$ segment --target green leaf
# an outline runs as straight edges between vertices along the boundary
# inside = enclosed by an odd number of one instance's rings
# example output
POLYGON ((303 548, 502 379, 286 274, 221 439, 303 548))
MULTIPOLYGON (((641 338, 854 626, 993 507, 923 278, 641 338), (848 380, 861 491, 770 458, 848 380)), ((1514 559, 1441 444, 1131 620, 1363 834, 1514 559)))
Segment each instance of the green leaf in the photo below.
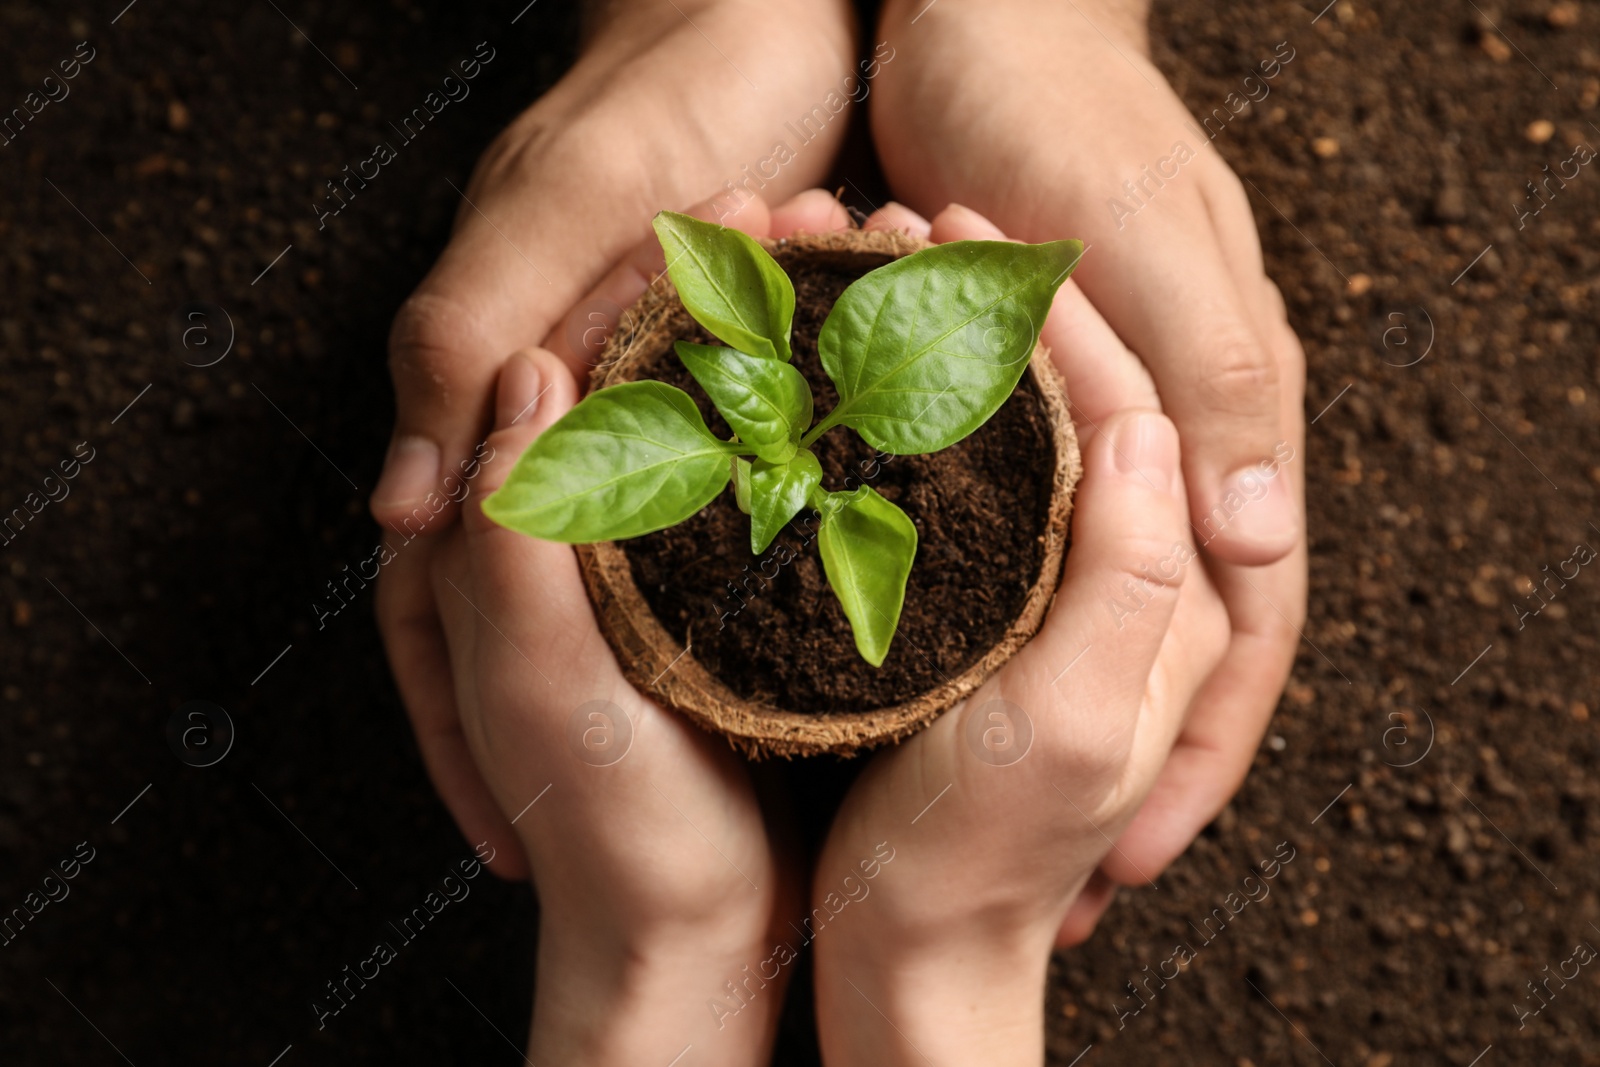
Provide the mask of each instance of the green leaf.
POLYGON ((867 486, 848 494, 835 493, 829 495, 817 539, 827 577, 851 623, 858 652, 873 666, 881 666, 896 631, 903 604, 906 583, 916 551, 917 533, 914 524, 902 510, 867 486))
POLYGON ((578 543, 633 537, 675 525, 707 505, 730 480, 729 445, 712 436, 692 399, 681 390, 657 381, 638 381, 603 389, 589 395, 537 438, 518 460, 503 486, 484 501, 484 513, 496 523, 544 540, 578 543))
POLYGON ((735 456, 732 461, 732 475, 736 504, 743 513, 747 515, 751 514, 751 462, 744 458, 735 456))
POLYGON ((776 464, 758 458, 752 466, 750 491, 751 503, 751 551, 758 555, 766 550, 777 535, 806 504, 811 493, 821 483, 822 471, 819 461, 810 450, 798 450, 788 463, 776 464))
POLYGON ((756 241, 744 233, 678 213, 662 211, 652 221, 667 261, 667 272, 689 314, 719 340, 744 352, 788 363, 791 356, 789 338, 795 301, 792 283, 780 267, 756 241))
POLYGON ((677 341, 676 352, 742 442, 755 449, 761 457, 780 464, 794 455, 795 442, 810 424, 813 402, 807 381, 792 365, 728 348, 677 341))
POLYGON ((984 424, 1010 395, 1028 364, 1053 296, 1082 254, 1081 241, 1061 241, 1037 246, 985 240, 943 244, 900 259, 862 276, 842 293, 819 333, 819 352, 823 366, 838 388, 840 404, 802 444, 834 425, 849 425, 877 449, 897 454, 929 453, 951 446, 984 424))

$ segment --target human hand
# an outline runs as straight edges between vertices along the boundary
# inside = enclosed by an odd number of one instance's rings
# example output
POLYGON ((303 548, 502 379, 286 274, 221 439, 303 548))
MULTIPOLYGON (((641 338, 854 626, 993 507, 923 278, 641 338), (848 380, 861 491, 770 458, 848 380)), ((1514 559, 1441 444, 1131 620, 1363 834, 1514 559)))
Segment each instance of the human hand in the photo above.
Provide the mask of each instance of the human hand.
MULTIPOLYGON (((692 1043, 698 1063, 749 1064, 767 1055, 782 990, 715 1027, 704 1002, 762 953, 784 893, 749 774, 729 748, 641 695, 626 682, 596 623, 571 546, 534 540, 492 523, 473 499, 431 555, 432 590, 441 610, 464 742, 499 810, 511 818, 540 903, 536 994, 529 1050, 533 1062, 664 1063, 692 1043)), ((576 383, 557 355, 529 348, 504 363, 498 385, 495 422, 476 481, 486 495, 498 487, 522 451, 577 400, 576 383)))
MULTIPOLYGON (((649 219, 661 208, 697 203, 769 156, 781 127, 839 86, 854 62, 852 13, 842 0, 814 4, 791 0, 752 5, 714 0, 627 0, 608 5, 572 71, 494 141, 468 184, 451 242, 395 320, 389 349, 398 407, 393 441, 371 507, 380 526, 410 540, 401 558, 382 570, 377 611, 390 661, 431 778, 469 841, 491 843, 496 873, 518 879, 528 873, 516 835, 482 782, 462 737, 437 606, 427 577, 432 544, 455 520, 465 468, 488 428, 497 373, 509 353, 538 344, 561 355, 574 375, 598 352, 604 334, 582 313, 568 330, 562 320, 587 291, 603 306, 628 306, 622 292, 648 279, 607 270, 650 233, 649 219), (755 89, 739 70, 760 79, 755 89)), ((826 171, 845 129, 843 116, 828 124, 764 185, 768 197, 804 188, 826 171)))
MULTIPOLYGON (((727 982, 743 982, 800 908, 795 857, 781 858, 769 840, 749 774, 728 745, 638 693, 624 678, 598 627, 572 549, 500 528, 483 515, 479 501, 500 486, 518 456, 577 400, 577 384, 560 356, 532 347, 511 357, 499 374, 494 431, 484 443, 460 524, 439 537, 424 574, 440 607, 454 690, 449 710, 474 782, 501 821, 511 818, 516 863, 532 873, 541 907, 537 991, 529 1055, 537 1062, 626 1063, 668 1061, 692 1044, 697 1064, 749 1064, 766 1059, 787 977, 774 979, 736 1011, 708 1012, 707 1003, 725 999, 727 982)), ((771 211, 757 198, 727 220, 760 237, 839 228, 848 218, 833 198, 812 191, 771 211)), ((659 245, 650 237, 607 275, 598 288, 629 305, 664 266, 659 245)), ((406 547, 388 566, 417 566, 406 547)), ((691 210, 705 218, 714 212, 704 203, 691 210)))
MULTIPOLYGON (((1162 414, 1149 378, 1071 280, 1059 292, 1042 336, 1065 382, 1087 440, 1072 521, 1072 543, 1059 590, 1041 631, 966 701, 905 742, 873 757, 836 815, 813 882, 816 964, 818 1018, 825 1060, 833 1067, 935 1063, 1036 1064, 1043 1061, 1043 988, 1050 949, 1071 905, 1157 780, 1195 694, 1222 657, 1227 642, 1224 605, 1196 557, 1187 523, 1177 432, 1162 414), (1130 584, 1139 592, 1131 613, 1109 610, 1130 584), (1011 747, 985 747, 996 729, 1011 747)), ((970 211, 952 206, 931 223, 932 240, 1001 239, 1000 232, 970 211)))
MULTIPOLYGON (((1063 945, 1086 937, 1118 884, 1142 884, 1172 861, 1233 795, 1249 766, 1292 662, 1305 612, 1306 548, 1303 518, 1303 356, 1275 287, 1267 280, 1247 195, 1148 58, 1143 26, 1148 5, 1138 0, 1082 0, 1065 6, 1040 0, 1000 0, 980 6, 888 0, 879 33, 897 48, 898 60, 883 72, 872 102, 874 139, 895 196, 917 209, 959 202, 983 213, 1013 237, 1031 242, 1078 236, 1089 246, 1073 279, 1121 340, 1142 362, 1181 438, 1191 529, 1227 608, 1232 638, 1225 658, 1196 694, 1162 777, 1062 930, 1063 945), (1145 178, 1164 160, 1177 177, 1145 178), (1143 182, 1146 193, 1131 199, 1123 182, 1143 182), (1178 141, 1194 155, 1175 166, 1178 141), (1135 209, 1132 214, 1109 207, 1113 197, 1135 209)), ((1084 425, 1090 439, 1106 428, 1095 418, 1084 425)), ((1081 415, 1083 390, 1068 390, 1081 415)))

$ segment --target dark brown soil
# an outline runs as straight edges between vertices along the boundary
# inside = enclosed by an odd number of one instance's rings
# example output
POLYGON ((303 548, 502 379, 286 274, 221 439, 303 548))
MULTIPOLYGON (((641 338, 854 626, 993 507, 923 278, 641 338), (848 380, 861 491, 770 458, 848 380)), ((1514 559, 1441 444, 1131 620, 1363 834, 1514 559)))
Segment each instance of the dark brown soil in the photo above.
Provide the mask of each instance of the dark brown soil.
MULTIPOLYGON (((639 588, 667 629, 681 642, 692 637, 696 658, 739 695, 802 713, 868 710, 898 704, 958 675, 1001 639, 1039 575, 1055 454, 1040 400, 1030 378, 1026 378, 987 424, 950 449, 925 456, 881 455, 851 430, 836 427, 815 443, 827 490, 844 491, 866 484, 903 509, 917 526, 919 543, 898 631, 882 668, 874 668, 857 653, 849 625, 826 579, 816 542, 816 514, 806 508, 760 558, 750 552, 749 518, 737 509, 731 488, 693 518, 678 526, 624 543, 639 588)), ((818 418, 837 404, 837 395, 817 356, 816 338, 832 304, 857 275, 805 262, 781 249, 775 255, 795 283, 794 364, 811 384, 818 418)), ((668 351, 641 369, 641 374, 688 390, 719 437, 732 433, 675 355, 668 351)), ((679 339, 718 343, 696 326, 679 339)))
MULTIPOLYGON (((309 604, 378 540, 364 507, 390 430, 383 341, 389 319, 443 244, 468 172, 490 138, 561 71, 575 36, 568 4, 466 4, 411 1, 277 5, 361 86, 357 93, 269 5, 140 0, 113 25, 112 5, 7 4, 0 12, 0 108, 11 109, 86 38, 99 55, 0 158, 0 513, 8 513, 85 440, 97 455, 0 555, 0 909, 8 914, 86 839, 97 856, 0 954, 0 1058, 7 1064, 122 1064, 180 1064, 517 1064, 531 1004, 535 917, 531 892, 482 879, 321 1031, 308 1003, 426 895, 466 848, 427 781, 362 598, 320 628, 309 604), (503 58, 322 232, 310 208, 324 185, 486 38, 503 58), (238 345, 214 368, 186 367, 165 339, 172 311, 191 299, 222 304, 239 327, 238 345), (238 727, 232 752, 214 767, 186 767, 167 746, 168 720, 193 698, 223 704, 238 727), (84 216, 150 278, 148 287, 84 216)), ((1157 60, 1192 111, 1210 113, 1283 40, 1297 50, 1265 101, 1229 123, 1213 145, 1244 178, 1267 256, 1309 357, 1307 474, 1312 542, 1310 620, 1286 698, 1238 798, 1152 891, 1122 894, 1090 944, 1059 956, 1050 974, 1048 1048, 1054 1066, 1359 1067, 1600 1064, 1600 980, 1592 963, 1521 1027, 1514 1009, 1600 925, 1600 575, 1587 565, 1519 629, 1531 582, 1600 537, 1600 174, 1591 163, 1519 230, 1526 185, 1583 141, 1600 148, 1600 3, 1582 0, 1575 29, 1547 23, 1554 0, 1477 1, 1503 38, 1469 5, 1343 0, 1312 24, 1325 2, 1164 0, 1156 5, 1157 60), (1299 850, 1271 888, 1204 947, 1194 929, 1281 840, 1299 850), (1199 957, 1118 1028, 1129 982, 1160 969, 1183 939, 1199 957), (1398 748, 1385 732, 1408 718, 1425 751, 1398 748), (1411 347, 1384 346, 1400 313, 1411 347), (1523 132, 1541 118, 1556 128, 1542 145, 1523 132)), ((803 1015, 791 1019, 777 1061, 815 1064, 803 1015)), ((886 198, 867 168, 846 168, 857 208, 886 198)), ((813 786, 800 793, 819 833, 830 797, 813 786)))

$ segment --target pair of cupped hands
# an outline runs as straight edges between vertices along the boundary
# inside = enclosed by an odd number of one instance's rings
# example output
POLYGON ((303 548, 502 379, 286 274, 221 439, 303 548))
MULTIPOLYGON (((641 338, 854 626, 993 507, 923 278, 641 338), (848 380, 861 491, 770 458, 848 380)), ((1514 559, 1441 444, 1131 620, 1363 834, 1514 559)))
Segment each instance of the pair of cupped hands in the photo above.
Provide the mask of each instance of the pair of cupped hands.
POLYGON ((1044 977, 1050 949, 1085 939, 1119 887, 1150 883, 1226 803, 1245 774, 1288 672, 1304 612, 1302 355, 1263 263, 1246 195, 1221 160, 1184 125, 1188 115, 1147 58, 1142 5, 1119 0, 886 3, 876 34, 890 59, 862 81, 853 13, 838 1, 641 0, 611 4, 570 73, 504 132, 477 167, 449 247, 396 319, 390 353, 400 412, 373 508, 380 523, 398 529, 468 461, 470 491, 383 569, 378 622, 429 772, 466 836, 505 878, 532 878, 542 905, 530 1057, 536 1063, 764 1064, 793 962, 779 946, 814 952, 818 1031, 828 1064, 1041 1063, 1044 977), (907 741, 875 754, 844 800, 813 870, 767 826, 751 770, 728 746, 632 688, 598 629, 572 549, 496 527, 479 510, 523 450, 577 401, 607 328, 665 266, 648 221, 661 208, 683 208, 763 238, 851 226, 836 199, 810 186, 828 173, 846 124, 837 116, 749 200, 723 191, 831 92, 865 86, 876 152, 897 198, 864 223, 934 240, 1084 238, 1089 250, 1058 296, 1040 337, 1066 385, 1084 457, 1062 585, 1040 633, 964 703, 907 741), (606 700, 627 716, 627 754, 605 767, 581 758, 568 739, 575 708, 606 700), (1004 765, 980 758, 966 732, 998 700, 1022 711, 1034 735, 1026 756, 1004 765), (1119 229, 1105 201, 1181 139, 1200 155, 1119 229))

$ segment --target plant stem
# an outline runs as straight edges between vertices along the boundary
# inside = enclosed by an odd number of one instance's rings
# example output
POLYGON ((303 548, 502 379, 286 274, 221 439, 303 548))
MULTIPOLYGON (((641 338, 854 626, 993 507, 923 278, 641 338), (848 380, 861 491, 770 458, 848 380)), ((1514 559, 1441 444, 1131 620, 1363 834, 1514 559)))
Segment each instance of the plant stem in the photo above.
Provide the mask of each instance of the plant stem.
POLYGON ((824 433, 838 424, 836 417, 840 412, 842 405, 834 409, 811 429, 799 442, 799 447, 807 448, 811 445, 824 433))

